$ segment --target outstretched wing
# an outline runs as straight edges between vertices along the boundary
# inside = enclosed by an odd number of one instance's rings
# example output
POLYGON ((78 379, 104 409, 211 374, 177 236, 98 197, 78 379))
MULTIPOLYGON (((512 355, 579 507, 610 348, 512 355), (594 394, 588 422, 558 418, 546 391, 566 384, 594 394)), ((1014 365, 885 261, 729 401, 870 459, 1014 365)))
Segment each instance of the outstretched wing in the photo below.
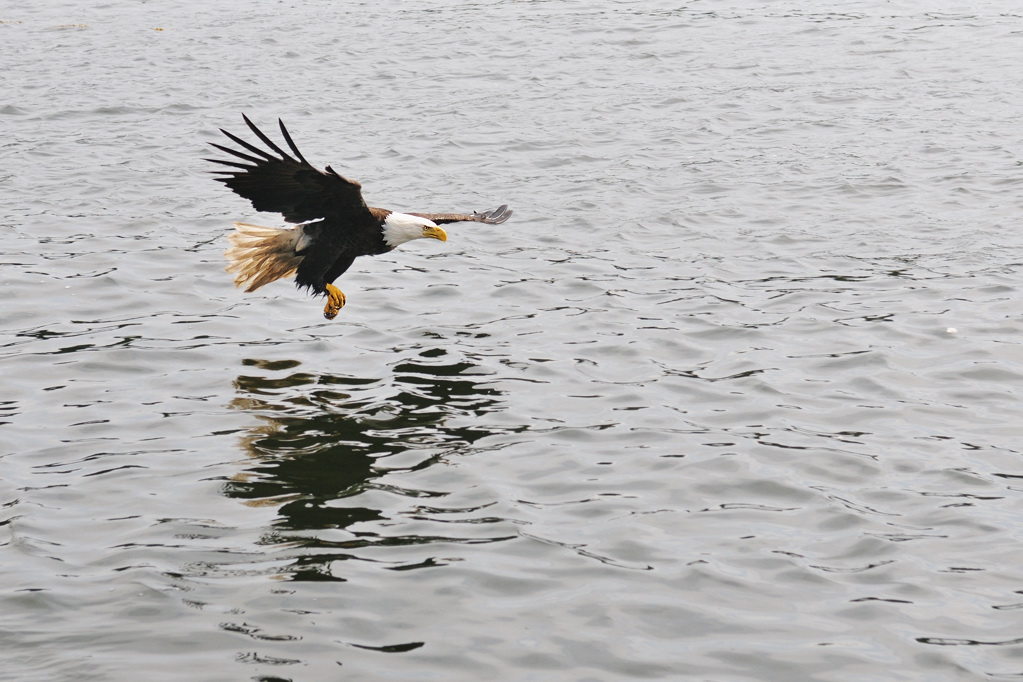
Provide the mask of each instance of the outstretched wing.
POLYGON ((479 222, 489 224, 500 224, 506 221, 513 214, 506 204, 489 211, 481 212, 475 212, 471 214, 459 214, 449 213, 445 214, 411 213, 413 215, 425 218, 439 224, 458 222, 479 222))
POLYGON ((213 171, 226 176, 215 178, 249 201, 257 211, 281 213, 287 222, 298 223, 329 217, 340 217, 346 222, 352 219, 366 219, 370 214, 361 194, 361 185, 338 174, 328 165, 322 172, 307 162, 294 143, 283 123, 279 118, 280 129, 295 158, 285 152, 243 115, 243 119, 251 130, 276 156, 261 149, 222 129, 226 136, 246 151, 242 151, 214 143, 209 143, 220 150, 245 162, 211 159, 206 160, 235 169, 213 171))

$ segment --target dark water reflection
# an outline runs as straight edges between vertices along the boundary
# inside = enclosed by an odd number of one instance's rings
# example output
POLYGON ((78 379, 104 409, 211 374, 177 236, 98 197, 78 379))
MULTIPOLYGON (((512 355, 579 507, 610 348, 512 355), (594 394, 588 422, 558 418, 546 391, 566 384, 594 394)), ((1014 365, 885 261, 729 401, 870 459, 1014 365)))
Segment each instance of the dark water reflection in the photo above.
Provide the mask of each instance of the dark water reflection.
MULTIPOLYGON (((262 423, 242 438, 242 445, 253 462, 223 487, 225 495, 256 505, 279 505, 279 515, 265 543, 290 545, 294 563, 281 572, 294 580, 344 580, 334 573, 334 561, 358 558, 355 551, 363 547, 499 541, 512 536, 462 538, 416 533, 386 534, 378 528, 399 525, 394 514, 419 518, 436 511, 447 492, 404 487, 391 481, 398 475, 440 465, 492 433, 461 417, 477 417, 501 408, 501 392, 489 384, 480 367, 467 359, 452 358, 445 349, 430 349, 393 364, 390 375, 380 378, 297 372, 299 362, 250 359, 242 363, 262 373, 241 374, 234 383, 239 394, 232 407, 254 413, 262 423), (407 503, 389 511, 365 502, 365 492, 385 491, 407 503), (362 530, 350 530, 351 537, 340 540, 321 538, 316 531, 349 529, 358 525, 362 530)), ((410 565, 397 562, 394 569, 439 565, 431 558, 410 565)))

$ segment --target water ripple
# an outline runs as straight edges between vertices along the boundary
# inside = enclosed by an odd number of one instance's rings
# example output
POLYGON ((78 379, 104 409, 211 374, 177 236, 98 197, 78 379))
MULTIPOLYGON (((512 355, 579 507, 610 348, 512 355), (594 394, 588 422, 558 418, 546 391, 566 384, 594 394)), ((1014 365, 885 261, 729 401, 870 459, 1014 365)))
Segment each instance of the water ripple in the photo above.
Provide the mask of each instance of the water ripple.
POLYGON ((669 4, 647 0, 625 6, 548 2, 386 7, 294 2, 285 14, 266 8, 209 7, 199 22, 190 4, 94 7, 26 6, 0 21, 16 103, 0 106, 4 246, 1 284, 0 543, 6 668, 23 679, 163 677, 205 679, 365 678, 552 679, 980 679, 1018 676, 1020 443, 1020 163, 1017 15, 993 1, 941 12, 860 0, 838 11, 776 3, 669 4), (264 123, 282 115, 315 164, 330 163, 363 182, 370 203, 415 210, 513 205, 517 217, 505 226, 454 225, 446 244, 413 244, 355 267, 342 281, 350 302, 337 322, 323 322, 317 303, 282 283, 248 295, 232 290, 223 270, 223 237, 233 220, 267 221, 207 177, 201 149, 244 111, 264 123))

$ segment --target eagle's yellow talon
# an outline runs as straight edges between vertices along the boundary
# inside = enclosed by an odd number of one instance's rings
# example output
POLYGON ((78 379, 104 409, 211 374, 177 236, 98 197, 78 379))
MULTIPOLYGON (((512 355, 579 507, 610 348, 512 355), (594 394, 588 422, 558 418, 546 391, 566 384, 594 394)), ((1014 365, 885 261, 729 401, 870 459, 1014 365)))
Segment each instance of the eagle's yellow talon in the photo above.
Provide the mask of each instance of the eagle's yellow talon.
POLYGON ((328 300, 323 313, 326 319, 331 320, 335 318, 340 310, 345 304, 346 300, 345 295, 338 288, 328 283, 324 285, 327 292, 328 300))

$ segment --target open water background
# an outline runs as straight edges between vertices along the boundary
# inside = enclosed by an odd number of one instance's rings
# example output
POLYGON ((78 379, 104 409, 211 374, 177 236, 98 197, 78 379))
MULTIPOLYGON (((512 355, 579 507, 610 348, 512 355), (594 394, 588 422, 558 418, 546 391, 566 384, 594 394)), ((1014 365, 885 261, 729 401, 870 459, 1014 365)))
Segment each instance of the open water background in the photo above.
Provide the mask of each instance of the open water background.
POLYGON ((1015 679, 1023 675, 1023 231, 1023 15, 1017 2, 649 0, 462 3, 185 2, 0 4, 0 678, 16 680, 923 680, 1015 679), (361 180, 370 204, 406 210, 481 210, 509 202, 516 215, 504 226, 454 225, 447 244, 425 240, 357 265, 339 281, 349 303, 334 323, 287 282, 247 296, 233 289, 221 255, 233 220, 276 224, 204 174, 218 127, 244 133, 241 111, 272 133, 281 115, 307 157, 361 180))

